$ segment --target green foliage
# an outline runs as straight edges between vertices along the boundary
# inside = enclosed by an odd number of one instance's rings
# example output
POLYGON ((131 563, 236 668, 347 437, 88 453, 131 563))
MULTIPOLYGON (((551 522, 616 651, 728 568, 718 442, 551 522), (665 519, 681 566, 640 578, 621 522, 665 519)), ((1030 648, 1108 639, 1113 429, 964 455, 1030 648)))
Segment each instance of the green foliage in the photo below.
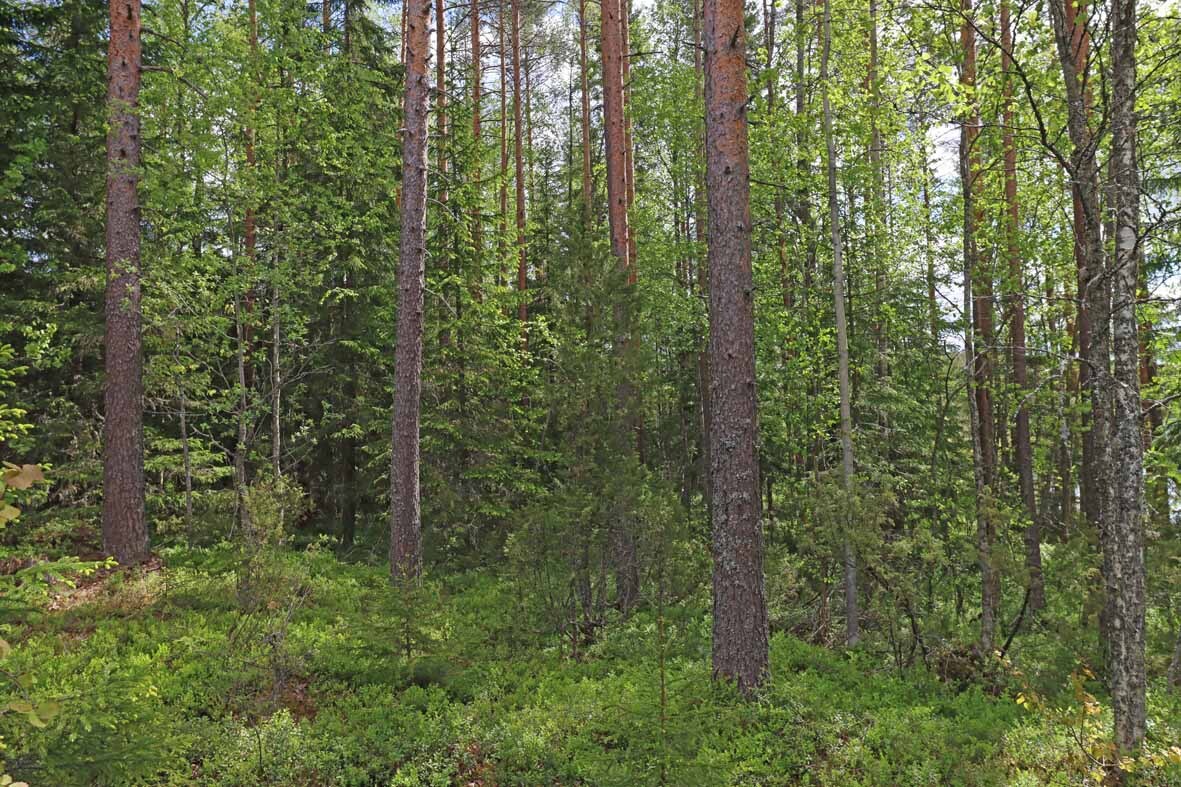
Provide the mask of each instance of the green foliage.
MULTIPOLYGON (((394 642, 388 601, 394 593, 382 569, 345 564, 323 550, 290 554, 286 563, 308 589, 301 603, 283 610, 288 671, 280 683, 268 655, 272 642, 234 609, 224 575, 233 551, 223 548, 166 551, 164 571, 100 582, 27 628, 3 668, 26 677, 0 717, 7 767, 14 777, 66 785, 100 783, 276 785, 452 784, 477 778, 502 784, 815 784, 819 785, 1064 783, 1062 774, 1089 772, 1074 738, 1080 722, 1107 712, 1084 681, 1057 701, 1026 691, 995 697, 972 685, 963 690, 924 671, 886 672, 869 656, 836 652, 781 634, 772 638, 772 681, 752 704, 710 681, 708 600, 701 596, 641 611, 611 627, 575 660, 565 657, 562 635, 519 626, 515 582, 483 572, 456 574, 431 583, 416 603, 418 625, 429 635, 408 660, 394 642), (24 722, 25 700, 45 726, 24 722), (662 702, 660 656, 663 650, 666 693, 662 702)), ((1153 710, 1161 725, 1141 760, 1127 764, 1153 785, 1177 783, 1169 737, 1178 733, 1169 695, 1153 693, 1153 710)))

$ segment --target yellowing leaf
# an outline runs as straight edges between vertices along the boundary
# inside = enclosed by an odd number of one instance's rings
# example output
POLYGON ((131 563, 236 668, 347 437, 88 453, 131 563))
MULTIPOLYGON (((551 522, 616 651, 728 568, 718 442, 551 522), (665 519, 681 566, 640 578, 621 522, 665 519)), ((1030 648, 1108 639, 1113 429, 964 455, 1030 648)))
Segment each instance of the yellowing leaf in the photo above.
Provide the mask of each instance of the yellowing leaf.
POLYGON ((26 464, 19 467, 10 467, 5 472, 5 480, 10 488, 23 490, 29 488, 36 482, 44 480, 44 474, 39 466, 31 464, 26 464))

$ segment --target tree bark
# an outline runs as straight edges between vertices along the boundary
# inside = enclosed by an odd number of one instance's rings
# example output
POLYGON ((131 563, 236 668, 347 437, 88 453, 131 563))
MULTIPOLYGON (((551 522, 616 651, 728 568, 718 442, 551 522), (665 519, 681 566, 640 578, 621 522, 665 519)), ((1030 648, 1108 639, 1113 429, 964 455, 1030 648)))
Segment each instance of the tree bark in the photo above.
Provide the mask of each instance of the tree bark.
POLYGON ((713 540, 713 671, 715 678, 733 680, 741 691, 749 694, 764 681, 768 672, 768 627, 763 574, 763 539, 759 511, 758 461, 756 456, 757 422, 753 327, 753 293, 748 135, 745 111, 748 98, 745 64, 745 42, 742 0, 706 0, 704 14, 706 133, 706 171, 709 217, 708 256, 710 291, 710 395, 711 405, 710 454, 713 495, 712 518, 713 540))
MULTIPOLYGON (((192 467, 189 433, 188 428, 188 405, 184 382, 183 371, 175 371, 175 382, 177 390, 178 418, 182 453, 183 479, 185 494, 185 504, 184 527, 186 542, 191 547, 193 543, 193 530, 192 467)), ((179 350, 179 340, 173 350, 172 357, 174 370, 182 369, 179 350)))
MULTIPOLYGON (((629 286, 635 282, 634 251, 629 226, 629 138, 626 119, 625 51, 626 0, 604 0, 601 5, 601 53, 603 74, 604 116, 611 253, 629 286)), ((614 348, 620 373, 617 388, 616 435, 618 451, 625 452, 632 450, 629 437, 634 427, 635 390, 629 378, 630 348, 630 317, 623 293, 616 293, 614 307, 615 334, 614 348)), ((620 500, 611 531, 612 554, 616 577, 617 603, 625 613, 638 598, 639 580, 630 501, 620 500)))
POLYGON ((393 578, 397 581, 416 581, 422 570, 420 497, 419 493, 421 384, 425 250, 427 147, 427 115, 429 96, 428 67, 431 5, 429 0, 407 0, 406 92, 404 101, 403 186, 399 264, 397 277, 398 295, 396 334, 396 359, 391 476, 391 530, 390 561, 393 578))
POLYGON ((977 544, 978 560, 981 572, 981 607, 980 650, 987 655, 993 651, 1000 599, 999 574, 992 555, 996 532, 990 500, 995 482, 995 445, 989 385, 990 367, 988 348, 977 345, 991 341, 991 291, 980 271, 976 234, 981 218, 981 208, 976 204, 982 168, 977 143, 981 124, 976 90, 976 36, 973 18, 972 0, 962 0, 961 8, 964 18, 960 32, 961 50, 964 58, 959 81, 970 94, 970 107, 962 122, 960 160, 964 210, 964 265, 965 363, 968 386, 976 494, 977 544), (978 284, 984 286, 985 292, 975 292, 978 284))
POLYGON ((281 387, 282 383, 281 368, 281 322, 280 318, 281 298, 277 283, 273 285, 272 300, 271 412, 271 425, 272 439, 271 452, 272 472, 276 480, 281 476, 281 387))
POLYGON ((845 516, 842 525, 842 557, 845 589, 846 645, 852 647, 859 643, 859 603, 857 589, 858 578, 856 552, 850 539, 852 498, 855 467, 852 433, 851 397, 848 332, 845 307, 843 248, 837 186, 836 148, 834 139, 832 113, 828 84, 831 47, 831 1, 825 0, 824 4, 822 53, 820 71, 823 115, 822 119, 825 144, 829 219, 833 261, 833 292, 837 336, 842 488, 845 499, 845 516))
POLYGON ((472 86, 472 124, 473 144, 477 152, 472 178, 477 190, 476 202, 471 212, 472 231, 472 241, 476 274, 476 282, 475 293, 477 298, 482 297, 482 253, 483 247, 480 203, 482 194, 481 181, 481 114, 482 92, 481 17, 479 0, 472 0, 470 9, 472 86))
POLYGON ((590 230, 593 219, 593 189, 591 155, 591 133, 589 69, 587 45, 586 0, 579 0, 579 54, 581 97, 582 180, 581 185, 584 230, 590 230))
POLYGON ((1087 22, 1087 0, 1057 0, 1050 4, 1057 49, 1066 87, 1068 128, 1072 146, 1070 168, 1078 296, 1076 325, 1078 354, 1082 361, 1078 373, 1079 390, 1091 392, 1091 411, 1084 416, 1080 494, 1080 505, 1087 522, 1095 529, 1101 527, 1104 478, 1102 469, 1106 443, 1108 405, 1095 406, 1104 396, 1094 378, 1108 369, 1109 342, 1108 325, 1110 302, 1109 286, 1102 276, 1104 251, 1102 242, 1097 153, 1090 121, 1092 99, 1088 84, 1090 37, 1087 22), (1091 360, 1102 357, 1102 365, 1095 367, 1091 360))
POLYGON ((603 90, 603 107, 607 178, 608 210, 611 251, 622 270, 630 269, 629 250, 627 159, 623 74, 623 58, 621 30, 622 0, 603 0, 601 16, 601 47, 603 90))
POLYGON ((140 148, 138 104, 142 57, 140 0, 111 0, 107 103, 110 126, 107 137, 106 220, 105 369, 103 441, 103 550, 123 565, 135 565, 149 557, 150 547, 145 515, 143 412, 143 365, 141 323, 140 237, 138 191, 140 148))
POLYGON ((446 205, 448 198, 447 179, 448 165, 446 140, 447 126, 446 122, 447 100, 446 75, 446 40, 444 0, 436 0, 435 8, 436 26, 435 36, 436 50, 436 128, 439 141, 438 145, 439 203, 446 205))
MULTIPOLYGON (((694 90, 695 106, 699 108, 698 122, 696 138, 697 142, 694 158, 696 163, 693 208, 695 235, 698 249, 697 286, 699 292, 708 292, 708 259, 701 256, 701 250, 707 242, 707 215, 704 160, 704 73, 703 56, 702 9, 700 0, 692 0, 694 47, 694 90)), ((706 345, 697 355, 697 379, 702 443, 700 475, 703 480, 702 495, 711 520, 713 500, 710 449, 710 435, 712 431, 712 411, 710 396, 709 346, 707 341, 706 345)))
POLYGON ((1018 400, 1013 433, 1014 456, 1022 500, 1028 520, 1024 533, 1025 561, 1030 610, 1036 612, 1045 606, 1044 584, 1040 548, 1041 541, 1039 512, 1036 503, 1029 415, 1026 399, 1029 390, 1026 358, 1024 277, 1020 243, 1020 211, 1017 194, 1017 157, 1014 133, 1014 116, 1012 75, 1012 53, 1014 44, 1009 0, 1002 0, 1000 8, 1002 89, 1002 137, 1006 220, 1005 231, 1008 262, 1011 362, 1014 383, 1018 400))
POLYGON ((1111 427, 1110 502, 1101 534, 1109 615, 1108 674, 1112 700, 1116 743, 1122 753, 1133 753, 1145 739, 1146 727, 1145 620, 1146 608, 1145 543, 1143 513, 1143 441, 1139 379, 1139 334, 1136 314, 1140 233, 1139 205, 1140 185, 1136 154, 1136 0, 1112 0, 1112 150, 1115 196, 1115 252, 1112 276, 1112 324, 1114 359, 1113 409, 1111 427))
MULTIPOLYGON (((1078 265, 1078 342, 1081 362, 1079 378, 1081 387, 1090 393, 1089 426, 1083 432, 1083 463, 1080 482, 1082 509, 1088 523, 1103 539, 1110 493, 1108 472, 1111 460, 1111 407, 1110 337, 1111 289, 1106 275, 1100 199, 1100 176, 1094 134, 1089 125, 1089 94, 1086 83, 1086 52, 1089 45, 1085 19, 1071 0, 1054 1, 1050 5, 1055 41, 1067 99, 1067 128, 1071 146, 1067 167, 1076 200, 1075 248, 1078 265)), ((1100 639, 1107 645, 1111 613, 1108 596, 1103 602, 1100 623, 1100 639)))
POLYGON ((507 72, 507 50, 505 30, 505 4, 502 0, 500 12, 498 16, 500 111, 500 140, 498 239, 498 249, 500 260, 500 266, 497 283, 503 285, 507 283, 507 223, 508 155, 507 134, 508 128, 507 97, 508 93, 507 72))
POLYGON ((637 242, 630 224, 630 218, 635 200, 635 172, 633 136, 630 108, 630 0, 618 0, 619 6, 620 65, 621 69, 624 145, 625 164, 624 171, 626 186, 626 210, 629 222, 627 234, 629 271, 628 283, 635 285, 637 270, 636 266, 637 242))
POLYGON ((519 293, 518 319, 523 324, 528 320, 528 306, 525 294, 528 288, 527 272, 526 221, 526 197, 523 140, 523 114, 521 72, 521 40, 520 31, 521 17, 520 0, 511 0, 511 31, 513 98, 515 187, 516 196, 515 217, 516 221, 517 275, 517 289, 519 293))

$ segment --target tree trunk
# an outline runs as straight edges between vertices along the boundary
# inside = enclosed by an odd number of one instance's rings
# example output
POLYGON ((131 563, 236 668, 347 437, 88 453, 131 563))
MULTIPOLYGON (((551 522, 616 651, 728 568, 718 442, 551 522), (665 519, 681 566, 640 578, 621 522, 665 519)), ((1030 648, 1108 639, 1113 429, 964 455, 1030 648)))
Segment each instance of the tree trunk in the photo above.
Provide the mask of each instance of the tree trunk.
POLYGON ((589 77, 589 66, 587 52, 586 0, 579 0, 579 55, 581 94, 581 134, 582 156, 582 178, 581 187, 584 230, 590 230, 593 219, 593 189, 591 155, 591 127, 589 77))
POLYGON ((507 214, 508 155, 507 136, 508 127, 507 100, 508 91, 507 74, 507 50, 505 30, 505 11, 506 5, 503 0, 498 18, 499 57, 500 129, 499 197, 498 232, 498 251, 500 259, 500 265, 497 283, 503 285, 507 283, 507 214))
MULTIPOLYGON (((626 26, 625 0, 603 0, 601 19, 601 45, 609 226, 611 252, 619 269, 629 283, 635 282, 629 225, 628 142, 624 75, 625 67, 624 30, 626 26)), ((624 294, 615 296, 614 311, 615 331, 614 348, 620 373, 617 389, 616 432, 616 450, 623 452, 632 450, 629 437, 634 422, 635 392, 629 378, 630 348, 630 321, 624 294)), ((639 581, 630 501, 620 499, 611 532, 612 554, 616 577, 616 588, 619 607, 626 612, 638 597, 639 581)))
POLYGON ((107 109, 110 123, 107 139, 106 220, 105 371, 103 439, 103 550, 123 565, 135 565, 149 557, 150 547, 145 517, 141 307, 139 203, 137 190, 140 149, 138 102, 142 57, 140 0, 110 0, 107 109))
MULTIPOLYGON (((176 378, 178 405, 178 416, 182 450, 185 500, 184 530, 187 544, 193 546, 193 531, 192 465, 187 416, 187 398, 184 385, 183 373, 177 371, 176 378)), ((179 347, 179 342, 178 347, 174 348, 173 357, 174 368, 180 368, 179 347)))
MULTIPOLYGON (((875 299, 873 323, 871 327, 876 350, 875 372, 879 385, 884 386, 889 373, 885 319, 887 290, 886 262, 883 258, 886 252, 884 213, 888 204, 885 192, 885 180, 882 162, 882 137, 878 122, 881 101, 878 68, 878 0, 869 0, 869 56, 866 81, 870 96, 870 142, 868 152, 871 170, 871 191, 867 216, 868 243, 873 260, 875 299)), ((886 411, 880 411, 881 423, 886 426, 886 411)))
MULTIPOLYGON (((1083 464, 1081 477, 1082 507, 1089 525, 1102 537, 1107 521, 1106 509, 1109 496, 1111 449, 1110 320, 1111 298, 1110 283, 1105 275, 1105 260, 1100 203, 1100 180, 1094 135, 1089 126, 1089 98, 1085 76, 1086 51, 1089 45, 1084 18, 1070 0, 1050 4, 1057 51, 1067 97, 1067 128, 1071 144, 1068 168, 1076 201, 1075 249, 1078 262, 1078 344, 1082 361, 1079 378, 1081 386, 1090 393, 1089 427, 1083 434, 1083 464)), ((1104 601, 1100 624, 1100 637, 1106 644, 1110 617, 1109 598, 1104 601)))
POLYGON ((825 0, 824 7, 822 52, 820 74, 822 95, 823 131, 825 141, 829 220, 833 260, 833 286, 836 329, 837 333, 840 434, 842 458, 841 471, 842 487, 845 498, 845 512, 842 537, 842 557, 845 589, 846 645, 851 647, 859 643, 859 604, 857 590, 857 562, 855 549, 850 539, 852 526, 851 516, 855 466, 853 453, 848 331, 845 308, 843 249, 837 187, 836 150, 833 131, 832 112, 828 86, 831 45, 831 1, 825 0))
POLYGON ((272 295, 272 326, 271 389, 271 425, 272 439, 271 452, 272 472, 276 480, 281 476, 281 359, 280 345, 281 341, 281 326, 280 315, 281 299, 277 284, 274 284, 272 295))
POLYGON ((1076 327, 1078 356, 1083 360, 1078 369, 1079 390, 1091 392, 1091 411, 1084 416, 1080 497, 1082 511, 1091 527, 1101 527, 1104 478, 1102 469, 1107 427, 1107 406, 1096 407, 1096 397, 1103 397, 1093 379, 1097 372, 1108 368, 1108 314, 1110 297, 1107 284, 1101 278, 1103 249, 1100 226, 1098 165, 1089 124, 1092 100, 1088 84, 1089 35, 1087 0, 1055 0, 1051 5, 1057 47, 1067 92, 1068 129, 1073 149, 1070 169, 1078 295, 1076 327), (1098 370, 1090 364, 1091 359, 1102 355, 1103 361, 1098 370))
POLYGON ((472 94, 472 124, 473 144, 477 153, 472 178, 477 190, 475 204, 471 211, 472 239, 476 277, 475 293, 477 298, 481 298, 482 286, 482 221, 480 205, 482 192, 481 184, 481 101, 482 97, 481 22, 479 0, 471 0, 470 18, 471 36, 472 94))
POLYGON ((447 96, 446 79, 446 40, 444 0, 436 0, 435 10, 436 24, 435 38, 436 48, 436 116, 438 143, 439 202, 445 206, 448 200, 447 177, 448 168, 447 147, 445 143, 447 130, 446 119, 447 96))
MULTIPOLYGON (((694 195, 693 202, 693 220, 697 245, 697 269, 696 284, 699 292, 708 292, 708 260, 700 254, 707 241, 707 216, 704 161, 704 71, 703 60, 702 9, 700 0, 692 0, 694 47, 694 105, 699 108, 699 123, 696 134, 694 195)), ((699 472, 702 482, 702 493, 706 508, 712 522, 712 483, 709 435, 712 431, 712 411, 709 386, 709 348, 707 339, 706 346, 697 353, 697 378, 700 432, 701 436, 701 466, 699 472)))
POLYGON ((1110 503, 1101 533, 1109 614, 1108 669, 1116 742, 1122 753, 1133 753, 1143 742, 1146 732, 1145 620, 1146 608, 1145 543, 1143 516, 1143 441, 1139 379, 1139 336, 1136 313, 1140 233, 1139 205, 1140 185, 1136 154, 1136 0, 1112 0, 1112 154, 1115 194, 1115 251, 1112 281, 1112 325, 1115 373, 1111 430, 1110 503))
POLYGON ((611 251, 622 270, 630 269, 629 244, 627 162, 623 74, 622 68, 623 56, 621 30, 622 0, 603 0, 601 16, 601 46, 603 89, 603 107, 607 178, 608 212, 611 251))
POLYGON ((1044 584, 1040 550, 1041 539, 1039 514, 1036 503, 1029 413, 1026 398, 1029 390, 1026 357, 1025 320, 1025 291, 1020 243, 1020 218, 1017 194, 1017 157, 1014 133, 1013 89, 1011 72, 1014 43, 1009 0, 1002 0, 1000 8, 1002 88, 1003 94, 1002 135, 1006 224, 1005 228, 1008 263, 1011 359, 1013 381, 1018 399, 1013 435, 1014 454, 1022 501, 1029 520, 1024 532, 1025 558, 1030 610, 1036 612, 1045 606, 1044 584))
POLYGON ((629 284, 635 284, 637 272, 636 266, 637 244, 634 232, 630 226, 630 218, 635 200, 635 178, 634 151, 630 105, 630 0, 618 0, 619 6, 620 65, 621 71, 624 146, 624 174, 626 185, 626 210, 629 222, 627 233, 629 273, 628 280, 629 284))
POLYGON ((747 101, 743 7, 741 0, 706 0, 704 16, 706 135, 706 172, 709 216, 708 257, 710 288, 710 394, 711 406, 710 453, 713 496, 712 516, 713 538, 713 671, 715 678, 734 680, 742 692, 750 694, 768 674, 768 626, 763 573, 763 539, 759 514, 758 460, 756 455, 757 423, 753 332, 753 289, 747 119, 745 113, 747 101))
POLYGON ((1181 627, 1177 632, 1172 656, 1167 674, 1167 680, 1168 684, 1175 689, 1181 688, 1181 627))
POLYGON ((404 101, 403 186, 399 264, 397 277, 398 295, 396 334, 396 359, 391 476, 391 532, 390 559, 392 575, 396 581, 417 580, 422 571, 419 481, 420 407, 423 324, 423 300, 425 253, 428 81, 431 0, 407 0, 406 92, 404 101))
POLYGON ((238 394, 237 419, 237 437, 235 445, 234 461, 235 505, 238 526, 243 530, 243 536, 249 536, 251 531, 251 519, 245 503, 247 486, 246 471, 247 442, 248 390, 246 370, 246 329, 244 324, 242 300, 241 296, 235 295, 234 308, 236 346, 235 352, 238 394))
MULTIPOLYGON (((991 341, 991 295, 986 285, 984 293, 975 292, 978 283, 984 285, 986 280, 979 270, 976 233, 982 212, 977 202, 981 171, 980 154, 976 146, 980 129, 979 105, 975 96, 962 124, 960 158, 964 211, 964 269, 965 361, 972 433, 974 477, 976 490, 977 547, 981 578, 981 611, 980 648, 982 653, 989 654, 993 651, 1000 600, 999 574, 992 555, 995 536, 991 499, 995 477, 995 447, 990 395, 988 390, 990 366, 987 346, 978 348, 977 343, 991 341)), ((962 0, 963 22, 960 33, 961 49, 964 57, 960 80, 965 89, 974 93, 976 82, 976 36, 973 18, 972 0, 962 0)))
POLYGON ((528 320, 528 308, 526 293, 528 288, 527 271, 525 179, 523 141, 523 114, 521 72, 521 44, 520 29, 521 19, 520 0, 511 0, 511 27, 514 139, 515 190, 516 196, 515 217, 516 221, 517 275, 517 287, 520 299, 518 310, 518 318, 522 325, 528 320))

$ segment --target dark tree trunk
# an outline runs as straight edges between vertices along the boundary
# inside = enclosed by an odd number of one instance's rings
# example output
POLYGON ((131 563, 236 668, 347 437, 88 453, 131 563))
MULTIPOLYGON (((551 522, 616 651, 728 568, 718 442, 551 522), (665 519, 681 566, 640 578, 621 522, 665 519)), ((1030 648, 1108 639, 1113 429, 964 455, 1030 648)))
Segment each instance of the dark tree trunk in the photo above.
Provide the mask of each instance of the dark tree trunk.
POLYGON ((708 257, 710 288, 710 455, 713 496, 712 515, 713 539, 713 676, 735 681, 742 692, 749 693, 763 682, 768 673, 768 627, 763 570, 763 540, 759 512, 758 460, 756 455, 757 421, 753 330, 753 290, 747 118, 745 112, 748 97, 745 64, 744 14, 742 0, 706 0, 704 16, 706 135, 706 173, 709 216, 708 257))
POLYGON ((407 0, 406 90, 404 103, 403 186, 399 264, 397 278, 398 292, 391 476, 391 528, 390 559, 392 575, 398 581, 416 580, 421 574, 421 518, 419 489, 420 445, 420 422, 426 205, 428 73, 431 0, 407 0))
POLYGON ((111 0, 107 106, 110 125, 107 138, 106 224, 105 368, 103 443, 103 550, 125 566, 140 563, 148 557, 150 549, 145 516, 142 357, 139 205, 137 192, 140 151, 138 104, 142 56, 140 0, 111 0))
MULTIPOLYGON (((1083 463, 1080 484, 1082 508, 1088 523, 1102 538, 1107 519, 1110 479, 1108 475, 1112 454, 1110 427, 1111 420, 1110 325, 1111 296, 1110 283, 1106 275, 1100 199, 1100 176, 1094 135, 1089 124, 1089 97, 1085 75, 1086 53, 1089 43, 1085 18, 1070 0, 1050 2, 1055 40, 1067 98, 1067 126, 1071 147, 1067 168, 1076 201, 1075 248, 1078 265, 1078 341, 1081 360, 1079 383, 1090 395, 1089 427, 1084 430, 1083 463)), ((1110 609, 1106 598, 1100 620, 1100 636, 1105 645, 1109 637, 1110 609)))
MULTIPOLYGON (((478 153, 481 149, 482 58, 481 51, 481 16, 479 0, 471 0, 470 19, 471 35, 472 95, 472 125, 473 143, 478 153)), ((473 182, 477 189, 476 203, 471 212, 471 228, 474 259, 476 285, 474 291, 476 298, 482 297, 482 252, 483 248, 482 231, 482 219, 480 205, 482 195, 480 158, 477 154, 473 175, 473 182)))

